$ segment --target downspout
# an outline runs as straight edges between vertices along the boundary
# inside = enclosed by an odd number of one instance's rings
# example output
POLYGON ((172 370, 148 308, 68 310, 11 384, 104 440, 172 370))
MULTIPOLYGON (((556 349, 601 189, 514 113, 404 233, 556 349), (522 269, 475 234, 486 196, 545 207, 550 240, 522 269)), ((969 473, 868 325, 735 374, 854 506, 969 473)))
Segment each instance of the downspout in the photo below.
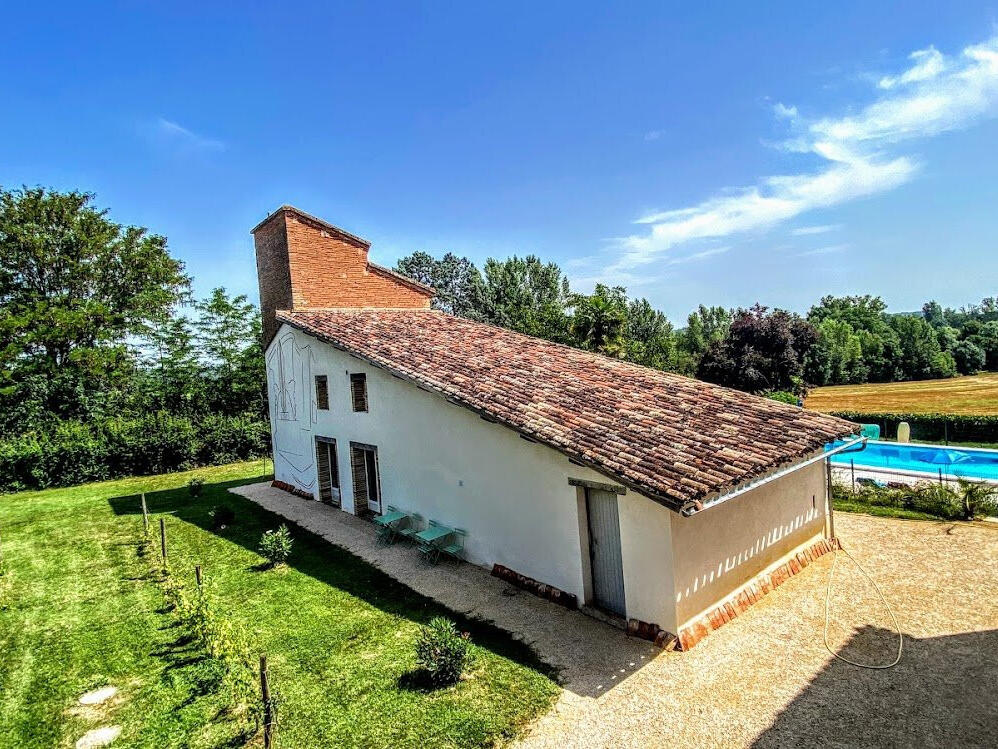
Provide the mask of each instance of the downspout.
MULTIPOLYGON (((751 481, 716 498, 705 503, 699 500, 690 500, 684 503, 679 512, 687 518, 735 498, 759 487, 819 461, 826 461, 826 480, 830 482, 830 465, 828 459, 833 455, 845 452, 858 452, 864 450, 867 444, 867 437, 856 437, 839 446, 803 461, 776 471, 758 480, 751 481)), ((826 488, 830 511, 830 484, 826 488)))

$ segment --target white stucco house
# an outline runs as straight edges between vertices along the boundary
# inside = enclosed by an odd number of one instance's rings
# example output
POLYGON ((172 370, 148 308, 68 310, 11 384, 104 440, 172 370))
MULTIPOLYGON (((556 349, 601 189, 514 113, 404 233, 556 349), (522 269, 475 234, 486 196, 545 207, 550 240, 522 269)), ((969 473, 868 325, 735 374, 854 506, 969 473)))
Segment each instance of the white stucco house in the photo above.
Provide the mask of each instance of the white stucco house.
POLYGON ((626 624, 630 632, 688 649, 834 544, 824 445, 857 432, 855 424, 699 381, 611 359, 429 309, 433 290, 368 261, 368 242, 290 206, 282 206, 254 229, 261 292, 276 484, 330 504, 329 511, 371 516, 391 505, 466 531, 465 558, 536 591, 626 624))

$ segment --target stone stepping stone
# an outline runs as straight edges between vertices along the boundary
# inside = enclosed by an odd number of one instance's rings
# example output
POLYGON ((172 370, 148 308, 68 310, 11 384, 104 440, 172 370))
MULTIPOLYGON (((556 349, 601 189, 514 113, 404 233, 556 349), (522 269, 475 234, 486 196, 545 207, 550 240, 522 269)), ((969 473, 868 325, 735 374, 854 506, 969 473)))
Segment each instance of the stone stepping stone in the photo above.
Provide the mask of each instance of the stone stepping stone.
POLYGON ((120 734, 122 729, 119 725, 111 726, 94 729, 88 732, 77 741, 75 745, 76 749, 97 749, 111 744, 120 734))
POLYGON ((79 698, 79 704, 84 705, 95 705, 100 704, 112 698, 116 695, 118 690, 112 686, 106 686, 101 688, 87 692, 79 698))

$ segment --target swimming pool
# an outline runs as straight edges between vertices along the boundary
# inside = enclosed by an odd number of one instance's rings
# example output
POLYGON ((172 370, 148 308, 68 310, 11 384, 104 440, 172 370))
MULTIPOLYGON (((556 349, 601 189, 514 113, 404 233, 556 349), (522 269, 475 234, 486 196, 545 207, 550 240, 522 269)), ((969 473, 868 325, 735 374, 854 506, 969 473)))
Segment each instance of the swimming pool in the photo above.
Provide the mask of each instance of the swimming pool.
MULTIPOLYGON (((998 451, 992 450, 916 445, 874 441, 870 440, 863 451, 837 453, 830 459, 833 464, 840 466, 849 466, 852 460, 857 467, 903 471, 912 471, 935 475, 941 470, 944 475, 964 478, 998 480, 998 451)), ((825 447, 829 450, 843 443, 839 442, 825 447)))

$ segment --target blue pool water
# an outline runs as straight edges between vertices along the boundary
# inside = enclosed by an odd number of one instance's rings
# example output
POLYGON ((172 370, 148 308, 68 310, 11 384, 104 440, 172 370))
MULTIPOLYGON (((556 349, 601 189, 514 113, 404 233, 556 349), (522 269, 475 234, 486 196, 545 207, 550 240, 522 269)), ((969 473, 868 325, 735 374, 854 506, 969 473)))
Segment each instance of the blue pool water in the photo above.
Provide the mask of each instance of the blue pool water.
MULTIPOLYGON (((935 475, 942 469, 943 475, 971 478, 998 480, 998 451, 928 446, 869 441, 864 451, 839 453, 831 457, 832 464, 848 466, 852 460, 857 467, 877 468, 902 471, 917 471, 935 475)), ((826 449, 842 444, 829 445, 826 449)))

